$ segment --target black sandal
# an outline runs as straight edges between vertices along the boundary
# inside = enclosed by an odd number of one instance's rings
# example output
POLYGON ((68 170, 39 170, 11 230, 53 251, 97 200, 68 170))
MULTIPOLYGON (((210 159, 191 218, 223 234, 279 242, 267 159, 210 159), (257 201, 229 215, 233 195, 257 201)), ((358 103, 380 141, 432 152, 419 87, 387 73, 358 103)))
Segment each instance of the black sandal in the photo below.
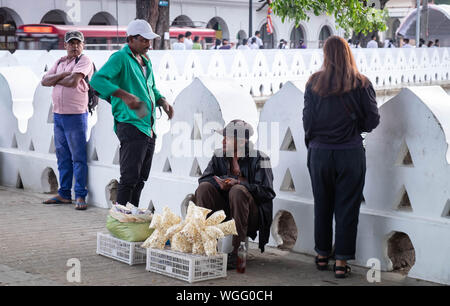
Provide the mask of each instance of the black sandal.
POLYGON ((323 258, 319 258, 317 255, 315 258, 315 263, 318 270, 323 271, 328 270, 328 267, 329 257, 323 258), (321 265, 318 263, 326 263, 326 265, 321 265))
POLYGON ((351 271, 351 267, 347 265, 345 267, 343 266, 336 266, 336 264, 335 263, 333 269, 335 273, 335 277, 341 279, 346 278, 350 275, 351 271), (345 273, 336 273, 336 271, 341 271, 345 273))

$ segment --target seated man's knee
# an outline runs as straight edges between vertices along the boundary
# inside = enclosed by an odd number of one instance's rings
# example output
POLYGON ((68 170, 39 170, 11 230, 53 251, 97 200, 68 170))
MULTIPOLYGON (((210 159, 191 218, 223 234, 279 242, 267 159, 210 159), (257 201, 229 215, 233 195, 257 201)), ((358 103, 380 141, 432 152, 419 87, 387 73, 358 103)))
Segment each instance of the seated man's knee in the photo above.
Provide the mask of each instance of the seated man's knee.
POLYGON ((211 192, 211 190, 215 190, 215 189, 214 185, 208 182, 201 182, 196 190, 195 195, 200 195, 206 192, 211 192))
POLYGON ((238 200, 244 198, 246 198, 250 195, 249 194, 245 186, 241 185, 235 185, 230 189, 229 194, 230 201, 233 201, 234 199, 238 200))
POLYGON ((215 189, 214 185, 208 182, 201 182, 195 192, 194 200, 195 204, 201 207, 208 207, 210 204, 210 200, 215 189))

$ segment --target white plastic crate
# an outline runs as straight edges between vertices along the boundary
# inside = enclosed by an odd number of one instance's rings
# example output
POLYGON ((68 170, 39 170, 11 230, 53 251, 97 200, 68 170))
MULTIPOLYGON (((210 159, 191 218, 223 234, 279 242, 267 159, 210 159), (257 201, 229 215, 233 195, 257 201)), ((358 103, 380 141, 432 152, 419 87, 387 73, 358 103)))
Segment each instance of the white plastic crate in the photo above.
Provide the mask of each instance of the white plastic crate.
POLYGON ((208 256, 189 254, 179 252, 168 249, 160 250, 159 249, 147 248, 147 258, 146 271, 154 272, 189 282, 189 283, 225 277, 227 276, 227 254, 221 253, 214 256, 208 256))
POLYGON ((130 265, 142 264, 146 263, 146 249, 139 247, 143 242, 130 242, 121 240, 110 235, 98 232, 97 235, 97 254, 112 258, 130 265))

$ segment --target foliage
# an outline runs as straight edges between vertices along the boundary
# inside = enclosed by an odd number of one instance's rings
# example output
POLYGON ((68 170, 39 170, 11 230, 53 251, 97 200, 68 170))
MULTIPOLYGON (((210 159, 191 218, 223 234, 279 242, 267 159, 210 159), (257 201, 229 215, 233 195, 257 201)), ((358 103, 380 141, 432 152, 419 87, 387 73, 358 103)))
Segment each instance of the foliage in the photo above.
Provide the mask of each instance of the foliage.
POLYGON ((325 13, 329 16, 334 16, 337 26, 343 29, 348 33, 352 31, 357 32, 361 32, 365 34, 375 31, 386 31, 386 20, 388 16, 387 10, 380 10, 367 5, 367 1, 353 0, 273 0, 271 5, 275 15, 280 16, 283 22, 287 19, 294 20, 297 25, 302 21, 309 21, 311 13, 317 16, 321 15, 325 13))

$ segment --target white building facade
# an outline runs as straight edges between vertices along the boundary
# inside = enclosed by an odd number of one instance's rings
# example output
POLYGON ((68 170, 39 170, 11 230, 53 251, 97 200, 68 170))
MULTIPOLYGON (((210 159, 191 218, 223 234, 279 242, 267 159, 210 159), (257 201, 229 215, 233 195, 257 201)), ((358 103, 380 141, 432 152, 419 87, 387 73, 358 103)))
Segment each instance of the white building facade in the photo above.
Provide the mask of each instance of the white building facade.
MULTIPOLYGON (((280 40, 284 39, 289 42, 291 47, 297 47, 299 41, 303 40, 308 48, 315 48, 320 47, 329 35, 343 35, 344 31, 336 27, 333 16, 319 16, 312 15, 309 21, 301 23, 299 27, 295 26, 294 22, 286 20, 283 24, 280 18, 273 16, 274 35, 266 35, 265 31, 267 19, 267 6, 257 13, 257 9, 262 5, 257 0, 253 0, 252 33, 249 33, 249 0, 220 0, 216 1, 204 0, 170 0, 170 24, 194 25, 218 29, 218 38, 227 38, 234 42, 250 37, 257 29, 262 32, 266 48, 276 48, 280 40)), ((114 25, 126 25, 136 17, 136 9, 135 0, 42 0, 38 1, 30 0, 0 0, 0 27, 4 24, 12 24, 16 27, 22 24, 45 23, 83 25, 95 24, 114 25)))

